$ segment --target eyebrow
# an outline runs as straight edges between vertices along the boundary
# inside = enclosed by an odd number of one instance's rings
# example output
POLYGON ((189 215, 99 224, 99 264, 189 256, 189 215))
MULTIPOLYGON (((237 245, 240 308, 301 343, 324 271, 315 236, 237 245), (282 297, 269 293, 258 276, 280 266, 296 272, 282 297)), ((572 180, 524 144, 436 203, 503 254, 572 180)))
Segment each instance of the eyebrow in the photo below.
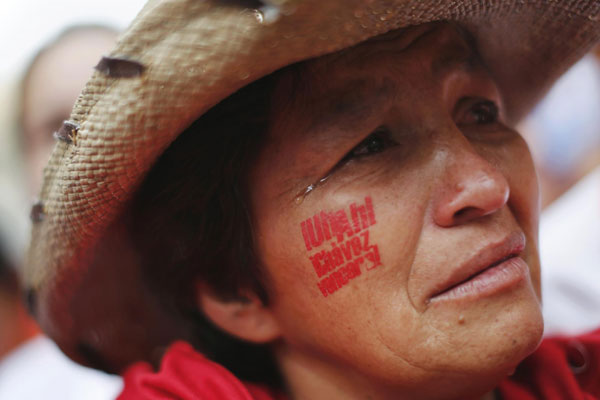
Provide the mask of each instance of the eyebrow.
POLYGON ((453 68, 460 67, 468 71, 472 70, 477 67, 487 68, 483 62, 475 39, 466 29, 457 24, 452 24, 463 40, 456 43, 452 46, 445 46, 442 53, 437 60, 433 63, 432 68, 434 75, 439 75, 453 68))
MULTIPOLYGON (((353 128, 371 116, 377 109, 382 107, 396 95, 396 84, 391 80, 385 80, 382 84, 374 85, 373 80, 355 79, 344 85, 344 87, 328 94, 323 100, 309 106, 312 111, 317 111, 316 115, 308 126, 308 130, 317 132, 329 130, 334 126, 342 130, 353 128)), ((462 68, 468 71, 479 66, 485 68, 481 58, 474 39, 470 33, 460 26, 456 25, 455 27, 463 40, 451 46, 445 46, 443 52, 432 64, 432 72, 434 76, 439 76, 450 70, 457 68, 462 68)))
POLYGON ((433 63, 432 66, 432 72, 434 76, 441 76, 450 70, 461 68, 467 71, 471 71, 478 66, 483 66, 483 63, 480 59, 478 53, 474 51, 471 47, 463 43, 457 44, 453 46, 447 46, 433 63))
POLYGON ((379 85, 370 78, 354 78, 349 81, 344 81, 343 86, 329 88, 321 86, 317 88, 322 95, 314 96, 309 86, 302 87, 292 98, 292 102, 287 104, 281 103, 285 108, 281 111, 284 118, 280 121, 284 124, 275 129, 287 129, 285 125, 294 123, 294 130, 298 130, 301 135, 308 137, 307 146, 301 153, 306 156, 315 155, 321 156, 321 161, 305 168, 301 179, 294 178, 294 185, 305 184, 308 178, 319 178, 334 166, 340 160, 332 155, 342 152, 341 147, 351 148, 361 135, 365 134, 365 122, 370 119, 391 102, 396 91, 395 84, 385 85, 379 85), (298 110, 286 116, 286 111, 293 110, 298 110))
POLYGON ((376 113, 390 103, 396 91, 396 86, 391 80, 387 80, 380 84, 374 84, 372 80, 356 79, 348 82, 341 88, 331 91, 319 101, 308 106, 314 112, 313 117, 309 122, 308 129, 312 132, 324 132, 329 131, 333 128, 343 131, 353 131, 376 113))

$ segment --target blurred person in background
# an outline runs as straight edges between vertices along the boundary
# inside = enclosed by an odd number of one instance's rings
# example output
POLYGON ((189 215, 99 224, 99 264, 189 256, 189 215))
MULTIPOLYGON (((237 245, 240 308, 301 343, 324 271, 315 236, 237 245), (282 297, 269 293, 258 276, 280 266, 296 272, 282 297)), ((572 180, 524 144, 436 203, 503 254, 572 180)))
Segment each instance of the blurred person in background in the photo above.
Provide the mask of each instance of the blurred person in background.
MULTIPOLYGON (((102 54, 115 44, 117 33, 111 28, 95 25, 78 25, 66 29, 36 54, 26 70, 22 79, 20 105, 18 114, 19 138, 27 180, 27 192, 31 195, 39 190, 43 169, 54 146, 53 133, 68 116, 75 100, 102 54)), ((0 264, 0 399, 74 399, 92 399, 103 400, 115 398, 122 386, 120 378, 77 365, 63 355, 57 346, 40 332, 36 324, 27 313, 23 304, 16 269, 9 267, 8 258, 3 253, 0 264)))
POLYGON ((30 317, 24 307, 17 274, 4 248, 0 248, 0 399, 21 400, 46 399, 53 400, 104 400, 114 398, 120 389, 121 383, 117 378, 77 365, 64 356, 53 342, 41 334, 36 324, 30 317))
POLYGON ((17 273, 9 259, 6 249, 0 246, 0 354, 0 377, 2 374, 2 360, 7 354, 27 340, 35 336, 39 331, 34 321, 28 317, 27 313, 21 301, 21 297, 18 280, 17 273))
POLYGON ((118 33, 112 29, 98 25, 78 25, 66 29, 53 41, 39 51, 26 71, 22 82, 19 117, 18 122, 24 162, 27 169, 28 186, 30 195, 37 194, 41 184, 43 168, 47 162, 55 143, 53 134, 69 116, 72 107, 83 86, 91 74, 100 57, 114 45, 118 33))
POLYGON ((540 253, 543 270, 542 279, 545 328, 546 334, 566 333, 573 334, 584 332, 600 324, 600 112, 600 48, 595 49, 571 69, 555 86, 535 110, 525 124, 523 131, 530 144, 539 171, 543 210, 540 223, 540 253))

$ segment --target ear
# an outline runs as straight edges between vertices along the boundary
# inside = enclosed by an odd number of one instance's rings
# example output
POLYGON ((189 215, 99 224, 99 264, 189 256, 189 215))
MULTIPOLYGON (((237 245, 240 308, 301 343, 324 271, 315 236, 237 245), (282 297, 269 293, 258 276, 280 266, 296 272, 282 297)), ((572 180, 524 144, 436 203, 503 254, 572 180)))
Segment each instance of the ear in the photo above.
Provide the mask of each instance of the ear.
POLYGON ((214 324, 224 331, 234 336, 247 341, 255 343, 267 343, 277 339, 280 335, 280 328, 270 309, 263 304, 263 303, 256 295, 245 293, 243 298, 230 300, 225 300, 220 297, 204 284, 198 284, 196 287, 196 294, 197 304, 200 308, 206 317, 210 319, 214 324))

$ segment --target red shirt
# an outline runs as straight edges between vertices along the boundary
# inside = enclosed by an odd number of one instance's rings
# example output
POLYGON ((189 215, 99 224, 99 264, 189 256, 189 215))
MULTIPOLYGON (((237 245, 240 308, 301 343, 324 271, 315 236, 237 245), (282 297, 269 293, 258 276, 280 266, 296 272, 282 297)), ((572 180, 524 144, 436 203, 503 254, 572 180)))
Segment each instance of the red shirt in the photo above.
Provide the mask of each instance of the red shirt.
POLYGON ((558 337, 544 340, 538 349, 521 363, 513 375, 500 384, 499 391, 503 399, 529 400, 533 399, 556 400, 583 400, 600 399, 600 329, 590 333, 576 337, 558 337))
POLYGON ((284 396, 278 395, 266 387, 248 383, 244 383, 238 379, 224 367, 208 359, 196 351, 188 344, 184 342, 174 342, 163 357, 160 371, 155 373, 149 363, 141 362, 137 363, 128 368, 124 375, 124 388, 117 400, 197 400, 285 400, 284 396))
MULTIPOLYGON (((124 389, 118 400, 146 399, 151 400, 225 400, 285 400, 284 396, 276 393, 262 386, 242 382, 222 366, 209 360, 194 350, 188 343, 178 342, 172 345, 163 358, 160 371, 155 373, 148 363, 136 363, 124 373, 124 389)), ((518 400, 542 399, 547 400, 583 400, 600 399, 600 329, 589 334, 571 338, 557 338, 544 340, 538 349, 521 363, 513 375, 499 385, 498 390, 503 399, 518 400)))

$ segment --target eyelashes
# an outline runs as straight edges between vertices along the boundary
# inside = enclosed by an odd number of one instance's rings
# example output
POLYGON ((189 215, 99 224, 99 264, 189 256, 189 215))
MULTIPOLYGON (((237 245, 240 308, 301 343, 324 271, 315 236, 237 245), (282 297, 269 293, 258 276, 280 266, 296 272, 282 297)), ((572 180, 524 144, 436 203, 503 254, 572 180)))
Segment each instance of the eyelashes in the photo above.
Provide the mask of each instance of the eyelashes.
POLYGON ((385 127, 379 127, 374 131, 345 155, 342 161, 349 161, 350 159, 359 158, 379 153, 396 144, 391 138, 391 132, 385 127))
POLYGON ((455 122, 458 126, 465 125, 486 125, 495 123, 499 121, 499 108, 497 104, 491 100, 480 98, 465 97, 460 99, 457 103, 454 113, 455 122))
MULTIPOLYGON (((453 117, 457 126, 493 125, 499 122, 500 112, 499 106, 493 101, 488 99, 476 97, 462 97, 457 103, 453 113, 453 117)), ((400 145, 394 139, 391 130, 385 126, 380 126, 349 151, 338 163, 338 167, 354 159, 362 159, 382 153, 392 147, 400 145)))

